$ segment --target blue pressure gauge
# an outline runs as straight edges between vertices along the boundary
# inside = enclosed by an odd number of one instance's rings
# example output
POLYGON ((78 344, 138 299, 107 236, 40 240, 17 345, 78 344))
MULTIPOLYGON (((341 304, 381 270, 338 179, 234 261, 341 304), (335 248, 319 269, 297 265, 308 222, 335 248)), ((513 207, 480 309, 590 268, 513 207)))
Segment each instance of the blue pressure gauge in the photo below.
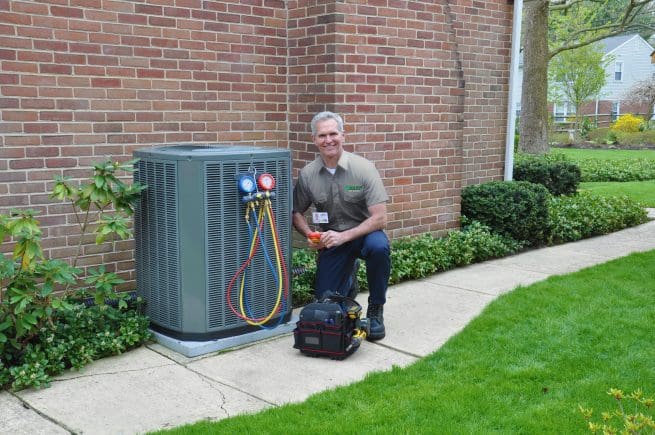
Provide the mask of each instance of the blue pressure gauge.
POLYGON ((253 193, 256 189, 256 181, 252 175, 242 175, 238 180, 238 186, 239 190, 243 193, 253 193))

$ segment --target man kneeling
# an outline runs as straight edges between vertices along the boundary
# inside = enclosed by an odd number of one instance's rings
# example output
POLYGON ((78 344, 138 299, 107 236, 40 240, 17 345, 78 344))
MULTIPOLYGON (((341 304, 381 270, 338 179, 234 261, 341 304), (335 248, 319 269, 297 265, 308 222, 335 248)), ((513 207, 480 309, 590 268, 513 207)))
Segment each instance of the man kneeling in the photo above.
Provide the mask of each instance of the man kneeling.
POLYGON ((344 137, 344 126, 342 118, 337 114, 330 112, 320 112, 312 118, 311 125, 313 142, 318 148, 319 156, 303 168, 294 187, 293 198, 293 224, 297 231, 306 237, 311 248, 319 250, 317 269, 316 296, 319 300, 328 290, 347 296, 352 284, 353 269, 358 258, 365 260, 369 292, 367 316, 370 323, 369 340, 378 340, 385 337, 383 313, 390 270, 390 252, 389 241, 384 231, 387 221, 386 204, 388 197, 379 174, 373 163, 362 157, 343 150, 344 137), (304 216, 305 211, 313 204, 316 209, 313 221, 321 227, 320 236, 313 232, 304 216))

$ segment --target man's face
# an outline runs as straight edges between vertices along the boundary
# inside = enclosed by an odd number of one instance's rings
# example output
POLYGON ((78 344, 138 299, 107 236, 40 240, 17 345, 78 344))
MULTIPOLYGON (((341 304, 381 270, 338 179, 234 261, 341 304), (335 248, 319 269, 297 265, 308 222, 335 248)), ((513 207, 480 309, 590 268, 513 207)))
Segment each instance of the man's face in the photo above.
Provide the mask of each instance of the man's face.
POLYGON ((327 119, 316 124, 316 135, 312 137, 318 149, 320 154, 324 159, 337 158, 342 154, 342 146, 344 139, 343 133, 339 132, 336 120, 332 119, 327 119))

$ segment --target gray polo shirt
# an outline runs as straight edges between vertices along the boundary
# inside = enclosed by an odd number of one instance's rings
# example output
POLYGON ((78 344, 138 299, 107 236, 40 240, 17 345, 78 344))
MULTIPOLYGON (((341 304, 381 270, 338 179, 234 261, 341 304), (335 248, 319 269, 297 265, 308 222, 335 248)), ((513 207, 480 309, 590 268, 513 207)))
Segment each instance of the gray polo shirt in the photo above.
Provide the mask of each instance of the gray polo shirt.
POLYGON ((320 156, 301 170, 293 192, 293 212, 304 213, 313 203, 317 212, 327 212, 329 223, 320 225, 323 231, 329 230, 344 231, 354 227, 369 217, 368 207, 388 201, 388 197, 379 174, 373 163, 360 156, 344 151, 339 159, 335 174, 331 174, 324 165, 320 156))

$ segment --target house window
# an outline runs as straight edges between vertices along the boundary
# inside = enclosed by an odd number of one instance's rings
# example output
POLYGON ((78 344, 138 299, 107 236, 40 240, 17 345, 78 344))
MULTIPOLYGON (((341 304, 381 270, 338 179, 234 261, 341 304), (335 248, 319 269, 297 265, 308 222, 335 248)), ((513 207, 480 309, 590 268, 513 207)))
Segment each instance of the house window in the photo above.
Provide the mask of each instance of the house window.
POLYGON ((555 103, 553 108, 554 114, 555 122, 567 122, 567 117, 575 114, 575 106, 568 102, 566 103, 555 103))
POLYGON ((623 62, 616 62, 615 65, 614 80, 617 81, 622 81, 623 66, 623 62))
POLYGON ((611 122, 616 121, 620 114, 620 102, 616 101, 614 102, 612 102, 611 115, 611 122))

